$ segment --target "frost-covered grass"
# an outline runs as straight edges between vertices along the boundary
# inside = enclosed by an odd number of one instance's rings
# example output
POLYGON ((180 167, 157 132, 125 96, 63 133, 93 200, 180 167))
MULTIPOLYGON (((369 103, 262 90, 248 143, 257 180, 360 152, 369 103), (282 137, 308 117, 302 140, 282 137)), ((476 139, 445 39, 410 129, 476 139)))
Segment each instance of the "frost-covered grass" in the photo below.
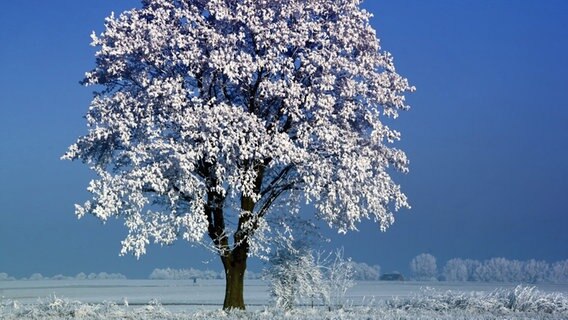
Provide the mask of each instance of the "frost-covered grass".
POLYGON ((388 309, 404 310, 409 311, 414 310, 422 312, 426 311, 441 312, 453 312, 462 311, 473 314, 484 313, 490 313, 496 315, 523 314, 554 315, 558 315, 564 318, 568 317, 568 296, 562 293, 547 293, 541 292, 532 287, 518 286, 512 289, 501 289, 488 293, 482 293, 468 292, 470 293, 448 291, 444 292, 437 291, 429 288, 425 289, 419 294, 409 298, 387 300, 385 303, 388 309))
POLYGON ((226 312, 219 310, 201 310, 197 309, 175 310, 156 301, 152 301, 144 305, 129 306, 112 302, 102 303, 85 303, 52 296, 32 304, 20 304, 16 301, 4 298, 0 302, 0 319, 10 320, 43 319, 47 320, 72 319, 90 320, 99 319, 145 319, 149 320, 168 319, 176 320, 193 319, 366 319, 472 319, 476 320, 495 319, 568 319, 568 296, 563 293, 552 293, 542 292, 532 287, 519 287, 496 290, 488 293, 476 292, 463 292, 441 291, 427 288, 412 296, 382 300, 367 299, 358 305, 337 310, 330 310, 319 307, 300 307, 287 312, 270 307, 264 307, 257 310, 226 312))

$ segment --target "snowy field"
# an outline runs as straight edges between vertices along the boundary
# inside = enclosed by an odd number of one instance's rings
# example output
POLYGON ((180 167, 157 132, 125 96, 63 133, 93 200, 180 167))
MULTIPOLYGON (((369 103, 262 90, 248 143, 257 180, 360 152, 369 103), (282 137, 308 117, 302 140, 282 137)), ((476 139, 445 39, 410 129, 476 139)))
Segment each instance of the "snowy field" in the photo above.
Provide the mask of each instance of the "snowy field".
POLYGON ((227 313, 220 311, 224 288, 224 280, 198 280, 196 284, 188 280, 46 280, 42 281, 0 281, 0 319, 206 319, 568 319, 568 285, 541 284, 534 287, 525 286, 519 287, 513 284, 462 283, 440 282, 359 282, 347 292, 346 302, 343 308, 329 311, 325 308, 307 304, 289 312, 278 311, 271 307, 266 283, 257 279, 246 281, 245 296, 248 308, 246 312, 227 313))

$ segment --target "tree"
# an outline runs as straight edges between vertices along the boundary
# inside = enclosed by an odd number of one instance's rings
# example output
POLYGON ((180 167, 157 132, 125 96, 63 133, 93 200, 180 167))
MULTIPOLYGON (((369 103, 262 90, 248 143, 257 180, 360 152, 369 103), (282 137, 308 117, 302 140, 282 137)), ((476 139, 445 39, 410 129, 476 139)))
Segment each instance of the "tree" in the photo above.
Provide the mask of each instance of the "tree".
POLYGON ((562 260, 564 261, 560 261, 556 262, 551 266, 550 271, 549 280, 555 283, 568 283, 568 260, 562 260))
POLYGON ((516 260, 508 260, 505 258, 499 257, 497 258, 492 258, 483 262, 475 271, 475 277, 478 281, 489 282, 518 282, 523 281, 524 276, 522 270, 523 263, 516 260))
POLYGON ((537 261, 532 259, 522 263, 522 270, 521 274, 524 282, 533 283, 540 283, 545 281, 548 277, 550 273, 550 265, 545 261, 537 261))
POLYGON ((83 83, 98 87, 86 116, 89 132, 69 148, 63 159, 79 159, 88 164, 98 176, 88 187, 93 199, 75 207, 77 216, 91 214, 104 221, 114 216, 123 217, 129 233, 122 243, 121 254, 144 255, 150 241, 167 246, 180 238, 212 248, 220 257, 226 273, 225 308, 244 308, 243 279, 248 255, 262 255, 270 243, 271 215, 281 212, 292 215, 298 211, 300 201, 313 203, 319 218, 342 232, 353 230, 362 219, 374 219, 383 231, 394 222, 394 211, 408 206, 406 197, 391 177, 391 168, 407 173, 408 163, 405 153, 392 146, 401 135, 383 123, 386 118, 397 118, 399 111, 408 109, 403 95, 415 89, 396 72, 391 54, 381 50, 374 30, 369 24, 370 14, 360 8, 360 0, 264 1, 246 0, 142 0, 142 7, 106 19, 104 33, 91 35, 97 48, 95 69, 87 73, 83 83))
POLYGON ((455 258, 448 261, 443 269, 443 273, 446 281, 476 281, 476 270, 482 265, 479 261, 471 259, 465 259, 455 258))
POLYGON ((353 271, 353 280, 372 281, 379 281, 381 272, 380 274, 381 269, 379 265, 375 265, 371 266, 365 263, 359 263, 352 261, 349 263, 353 271))
POLYGON ((410 268, 416 280, 424 280, 426 281, 435 280, 437 275, 437 267, 436 260, 434 256, 430 254, 423 253, 413 258, 410 264, 410 268))
POLYGON ((457 258, 455 258, 448 261, 444 267, 443 271, 444 277, 446 281, 468 281, 469 277, 468 270, 465 260, 457 258))

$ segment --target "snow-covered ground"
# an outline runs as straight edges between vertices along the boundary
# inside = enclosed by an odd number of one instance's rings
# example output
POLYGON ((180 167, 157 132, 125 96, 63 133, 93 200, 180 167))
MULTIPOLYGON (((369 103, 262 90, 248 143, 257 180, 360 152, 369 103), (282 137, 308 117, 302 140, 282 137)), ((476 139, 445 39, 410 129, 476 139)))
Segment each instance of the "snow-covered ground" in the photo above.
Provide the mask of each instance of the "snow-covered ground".
POLYGON ((246 282, 245 297, 248 307, 247 313, 225 313, 220 311, 224 288, 224 280, 199 280, 195 283, 190 280, 48 280, 44 281, 0 281, 0 319, 161 319, 235 319, 239 318, 268 319, 433 319, 568 319, 568 285, 541 284, 534 287, 518 287, 514 284, 460 283, 444 282, 360 282, 348 291, 345 307, 341 311, 335 310, 329 311, 321 307, 302 306, 291 312, 283 312, 271 308, 266 283, 259 280, 250 280, 246 282))

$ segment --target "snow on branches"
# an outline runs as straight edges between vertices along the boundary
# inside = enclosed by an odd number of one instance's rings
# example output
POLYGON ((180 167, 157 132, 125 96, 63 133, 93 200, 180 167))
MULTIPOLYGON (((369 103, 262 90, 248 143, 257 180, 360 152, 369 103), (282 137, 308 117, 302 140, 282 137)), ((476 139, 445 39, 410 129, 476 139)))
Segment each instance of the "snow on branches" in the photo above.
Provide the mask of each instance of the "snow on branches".
POLYGON ((408 205, 406 197, 390 176, 390 167, 402 172, 409 170, 405 153, 391 146, 401 135, 383 123, 383 117, 397 118, 399 111, 408 109, 403 94, 413 91, 407 80, 396 73, 391 54, 381 50, 375 31, 369 23, 370 14, 360 8, 360 0, 265 1, 249 0, 143 0, 142 7, 107 17, 103 33, 91 35, 96 48, 96 68, 86 74, 84 84, 98 87, 87 115, 88 133, 71 146, 63 159, 79 159, 91 166, 99 177, 88 185, 93 199, 77 207, 77 215, 92 214, 103 220, 122 215, 130 232, 123 244, 123 253, 132 252, 137 256, 143 255, 150 241, 166 245, 179 238, 207 245, 221 251, 226 250, 229 235, 233 233, 235 246, 246 240, 248 249, 257 247, 252 242, 262 240, 270 229, 265 218, 279 200, 292 205, 305 201, 313 203, 317 210, 317 216, 342 232, 353 230, 362 219, 374 219, 383 231, 394 222, 393 212, 408 205), (234 212, 232 224, 228 212, 234 212), (212 242, 203 239, 208 234, 212 242))

